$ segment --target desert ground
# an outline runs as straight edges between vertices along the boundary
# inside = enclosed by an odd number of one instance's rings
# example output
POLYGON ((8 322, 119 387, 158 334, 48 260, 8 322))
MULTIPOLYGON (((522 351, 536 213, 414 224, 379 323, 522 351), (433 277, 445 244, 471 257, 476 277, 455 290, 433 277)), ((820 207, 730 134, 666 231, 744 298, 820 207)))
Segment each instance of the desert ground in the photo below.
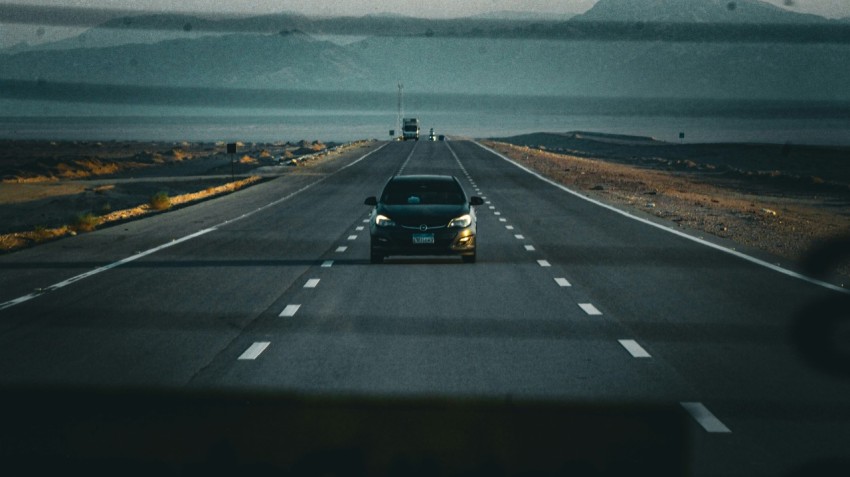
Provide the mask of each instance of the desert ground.
MULTIPOLYGON (((850 283, 850 148, 767 144, 673 144, 642 137, 573 132, 569 133, 546 133, 482 140, 485 145, 582 194, 637 214, 642 214, 698 235, 712 236, 730 247, 763 254, 771 261, 849 287, 850 283), (816 264, 811 257, 826 244, 838 245, 816 264)), ((338 145, 305 140, 297 143, 240 144, 236 155, 227 154, 224 143, 8 141, 0 141, 0 252, 7 253, 47 241, 165 211, 236 190, 281 174, 298 173, 341 154, 356 153, 363 142, 338 145)))
POLYGON ((844 286, 850 285, 850 148, 783 144, 679 144, 657 141, 652 138, 576 132, 559 134, 543 133, 488 140, 485 144, 520 163, 585 195, 639 215, 648 216, 698 235, 717 238, 724 245, 759 254, 777 264, 844 286))
POLYGON ((355 153, 365 141, 343 144, 324 144, 320 142, 237 144, 237 154, 228 154, 226 144, 218 143, 7 141, 0 141, 0 253, 10 252, 69 235, 84 232, 180 207, 223 194, 284 174, 298 173, 342 154, 355 153))

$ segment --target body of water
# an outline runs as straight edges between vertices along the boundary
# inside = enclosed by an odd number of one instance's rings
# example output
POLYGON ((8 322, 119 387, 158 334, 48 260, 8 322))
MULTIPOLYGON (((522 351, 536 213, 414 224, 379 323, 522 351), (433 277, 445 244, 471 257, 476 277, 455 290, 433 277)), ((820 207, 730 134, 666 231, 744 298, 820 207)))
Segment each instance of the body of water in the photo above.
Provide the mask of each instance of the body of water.
MULTIPOLYGON (((647 136, 663 141, 693 143, 718 142, 739 142, 850 145, 850 105, 824 103, 638 99, 514 98, 462 96, 429 97, 421 96, 405 102, 404 116, 419 117, 423 136, 432 127, 437 134, 479 138, 507 136, 535 132, 587 131, 647 136)), ((348 109, 334 109, 332 99, 314 109, 248 106, 218 107, 107 104, 11 100, 0 101, 0 110, 8 112, 0 120, 0 139, 90 140, 240 141, 257 142, 294 141, 305 139, 340 142, 362 139, 387 139, 391 129, 398 129, 395 97, 376 96, 360 105, 347 104, 348 109), (7 114, 24 111, 19 117, 7 114)))

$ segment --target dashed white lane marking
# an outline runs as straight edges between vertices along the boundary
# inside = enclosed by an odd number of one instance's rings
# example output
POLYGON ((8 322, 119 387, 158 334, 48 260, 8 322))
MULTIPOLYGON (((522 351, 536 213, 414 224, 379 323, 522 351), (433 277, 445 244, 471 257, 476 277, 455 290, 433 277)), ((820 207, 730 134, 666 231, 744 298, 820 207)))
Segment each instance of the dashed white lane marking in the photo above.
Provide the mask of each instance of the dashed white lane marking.
POLYGON ((491 205, 489 207, 490 210, 495 210, 495 206, 491 205))
POLYGON ((499 221, 502 222, 507 222, 507 219, 505 218, 500 218, 499 221))
POLYGON ((255 360, 270 344, 270 342, 255 342, 245 351, 239 356, 238 360, 255 360))
POLYGON ((828 289, 850 295, 850 290, 783 268, 779 266, 734 250, 685 233, 662 224, 653 222, 612 206, 590 198, 572 190, 565 186, 543 176, 522 165, 517 163, 494 150, 477 142, 473 141, 480 147, 533 176, 576 197, 631 219, 661 230, 714 249, 737 257, 763 267, 822 287, 828 289))
POLYGON ((602 315, 602 312, 597 309, 593 304, 587 303, 579 303, 578 306, 589 315, 593 316, 602 315))
POLYGON ((708 433, 731 433, 731 430, 708 410, 701 402, 680 402, 680 404, 708 433))
POLYGON ((506 225, 505 228, 508 230, 514 230, 514 227, 510 225, 506 225))
POLYGON ((319 285, 320 279, 310 279, 305 283, 304 288, 315 288, 319 285))
POLYGON ((279 315, 279 317, 293 317, 297 312, 300 309, 301 305, 299 304, 289 304, 291 305, 287 305, 279 315))
POLYGON ((520 234, 516 234, 515 237, 516 239, 520 240, 524 240, 525 237, 524 236, 520 234))
POLYGON ((359 163, 386 146, 386 144, 371 151, 336 171, 308 184, 303 187, 267 204, 232 219, 226 220, 217 225, 191 234, 156 247, 82 274, 73 277, 42 289, 38 292, 29 294, 0 304, 1 310, 23 303, 81 280, 139 259, 159 251, 198 237, 216 230, 222 226, 242 220, 255 214, 284 202, 297 195, 326 180, 340 172, 359 163))
POLYGON ((567 279, 563 278, 554 278, 555 282, 561 287, 571 287, 570 283, 567 279))
POLYGON ((494 212, 494 215, 499 216, 502 214, 499 212, 494 212))
POLYGON ((362 231, 364 230, 364 226, 358 226, 354 229, 357 231, 362 231))
POLYGON ((346 251, 348 247, 346 246, 339 246, 334 252, 341 253, 346 251))
POLYGON ((329 268, 333 266, 334 261, 332 260, 327 260, 322 263, 321 267, 325 268, 329 268))
POLYGON ((358 236, 356 235, 349 235, 347 239, 347 240, 351 241, 356 240, 358 236))
POLYGON ((361 222, 363 223, 367 223, 371 220, 368 218, 366 219, 365 219, 361 222))
POLYGON ((528 251, 535 251, 535 247, 532 245, 524 245, 525 250, 528 251))
MULTIPOLYGON (((483 199, 481 200, 487 200, 487 197, 485 196, 480 197, 483 199)), ((488 204, 491 202, 487 202, 488 204)))
POLYGON ((650 358, 651 356, 643 347, 634 340, 626 339, 621 339, 617 341, 635 358, 650 358))
POLYGON ((537 260, 537 263, 542 267, 551 267, 551 264, 546 260, 537 260))
POLYGON ((491 201, 485 201, 486 206, 487 205, 491 205, 491 201))

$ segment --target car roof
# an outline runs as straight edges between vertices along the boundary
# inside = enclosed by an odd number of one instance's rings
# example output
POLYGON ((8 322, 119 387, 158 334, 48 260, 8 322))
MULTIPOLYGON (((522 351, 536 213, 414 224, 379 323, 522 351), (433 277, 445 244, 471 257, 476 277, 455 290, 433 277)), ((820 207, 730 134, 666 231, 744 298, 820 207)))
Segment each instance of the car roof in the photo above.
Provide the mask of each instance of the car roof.
POLYGON ((398 175, 394 176, 389 180, 392 182, 439 182, 443 181, 448 182, 456 182, 456 177, 449 175, 430 175, 421 174, 417 175, 398 175))

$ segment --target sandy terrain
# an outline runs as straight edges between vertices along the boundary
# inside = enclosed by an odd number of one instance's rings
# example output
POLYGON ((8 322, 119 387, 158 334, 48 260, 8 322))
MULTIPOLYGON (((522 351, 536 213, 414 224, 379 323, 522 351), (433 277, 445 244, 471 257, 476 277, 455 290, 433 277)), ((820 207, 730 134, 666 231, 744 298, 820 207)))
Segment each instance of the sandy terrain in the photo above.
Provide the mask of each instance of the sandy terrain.
POLYGON ((82 232, 159 212, 152 202, 153 196, 167 197, 166 208, 178 207, 236 190, 272 177, 307 169, 325 160, 359 147, 360 143, 337 145, 305 141, 294 144, 240 144, 235 155, 226 154, 226 144, 198 143, 0 141, 0 252, 8 252, 71 234, 82 232))
MULTIPOLYGON (((776 145, 721 144, 686 145, 662 143, 648 138, 598 135, 587 133, 537 134, 484 142, 490 147, 590 197, 636 212, 650 214, 683 228, 727 239, 747 249, 767 252, 783 265, 794 268, 811 269, 809 258, 812 251, 825 243, 850 237, 850 148, 776 145)), ((820 277, 850 286, 850 249, 845 252, 829 257, 828 270, 820 277)))

